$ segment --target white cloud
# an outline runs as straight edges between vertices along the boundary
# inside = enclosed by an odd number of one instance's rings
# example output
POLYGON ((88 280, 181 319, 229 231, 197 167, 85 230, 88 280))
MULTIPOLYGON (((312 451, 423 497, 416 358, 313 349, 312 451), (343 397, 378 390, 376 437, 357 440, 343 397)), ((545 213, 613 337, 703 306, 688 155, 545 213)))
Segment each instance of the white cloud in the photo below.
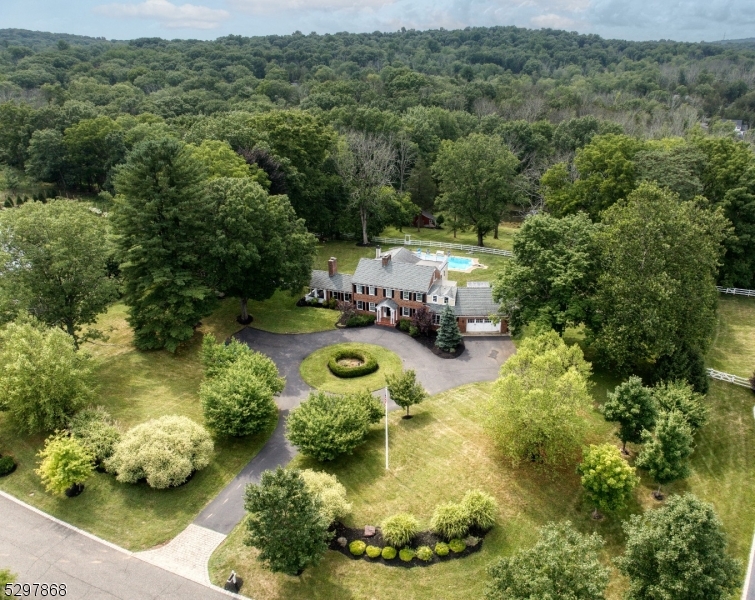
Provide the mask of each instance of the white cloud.
POLYGON ((231 6, 240 10, 256 14, 273 14, 284 11, 295 12, 324 11, 322 12, 344 11, 353 12, 377 10, 389 5, 394 4, 397 0, 279 0, 275 2, 268 0, 229 0, 231 6))
POLYGON ((96 6, 93 12, 113 18, 136 18, 153 19, 168 28, 211 29, 219 27, 221 23, 230 17, 229 11, 219 9, 213 9, 205 6, 189 4, 176 5, 166 0, 147 0, 137 4, 112 4, 96 6))
POLYGON ((563 29, 569 30, 576 28, 579 22, 573 19, 560 15, 552 13, 532 17, 530 21, 533 25, 540 28, 563 29))

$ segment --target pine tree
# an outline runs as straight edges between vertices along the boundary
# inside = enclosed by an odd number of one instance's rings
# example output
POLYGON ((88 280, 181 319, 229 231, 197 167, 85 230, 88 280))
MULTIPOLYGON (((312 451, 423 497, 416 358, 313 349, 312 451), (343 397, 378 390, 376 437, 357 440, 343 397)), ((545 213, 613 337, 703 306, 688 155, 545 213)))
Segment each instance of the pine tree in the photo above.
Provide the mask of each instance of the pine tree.
POLYGON ((661 486, 679 479, 684 479, 689 475, 690 469, 688 460, 693 450, 693 434, 684 414, 676 410, 661 412, 658 417, 654 434, 644 431, 642 437, 645 446, 636 460, 636 466, 647 470, 652 478, 658 483, 658 490, 653 494, 658 499, 662 499, 661 486))
POLYGON ((623 443, 622 453, 627 454, 626 447, 626 442, 641 443, 643 430, 651 430, 654 426, 657 410, 653 395, 652 390, 642 385, 642 381, 639 377, 633 376, 626 381, 616 387, 613 392, 608 392, 608 399, 601 409, 606 420, 619 422, 619 430, 616 434, 623 443))
POLYGON ((203 167, 178 140, 164 138, 141 143, 134 149, 116 177, 117 197, 113 220, 119 250, 124 288, 124 299, 129 308, 129 323, 134 328, 136 346, 141 349, 165 348, 174 352, 180 343, 192 337, 194 325, 214 308, 216 301, 214 291, 207 281, 206 258, 212 232, 211 207, 202 192, 203 167))
POLYGON ((437 335, 435 345, 442 350, 448 352, 453 352, 462 341, 462 337, 457 324, 453 309, 447 305, 441 314, 440 325, 437 335))
POLYGON ((248 512, 246 545, 255 547, 260 551, 259 558, 272 572, 281 572, 291 575, 299 575, 309 564, 317 564, 327 549, 328 531, 321 515, 321 501, 307 489, 305 482, 298 470, 285 470, 279 467, 274 471, 264 471, 259 484, 251 484, 246 488, 245 507, 248 512))

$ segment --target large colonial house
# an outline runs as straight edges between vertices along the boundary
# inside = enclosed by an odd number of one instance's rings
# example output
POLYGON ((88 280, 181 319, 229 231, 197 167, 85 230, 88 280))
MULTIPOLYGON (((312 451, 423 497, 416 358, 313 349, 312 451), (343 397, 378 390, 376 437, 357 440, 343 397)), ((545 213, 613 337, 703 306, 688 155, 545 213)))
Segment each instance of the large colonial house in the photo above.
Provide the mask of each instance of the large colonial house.
POLYGON ((433 313, 434 325, 440 325, 440 315, 446 306, 450 306, 454 312, 461 332, 466 334, 507 333, 507 324, 503 320, 496 322, 490 317, 497 313, 499 306, 493 301, 492 291, 486 282, 471 283, 466 287, 458 287, 455 281, 448 281, 448 256, 440 252, 429 259, 418 255, 404 248, 394 248, 384 253, 377 247, 375 259, 361 258, 353 275, 338 273, 336 257, 328 259, 328 271, 313 270, 308 298, 316 298, 322 302, 332 298, 353 303, 358 312, 376 314, 376 325, 395 326, 399 319, 410 319, 418 309, 424 307, 433 313))

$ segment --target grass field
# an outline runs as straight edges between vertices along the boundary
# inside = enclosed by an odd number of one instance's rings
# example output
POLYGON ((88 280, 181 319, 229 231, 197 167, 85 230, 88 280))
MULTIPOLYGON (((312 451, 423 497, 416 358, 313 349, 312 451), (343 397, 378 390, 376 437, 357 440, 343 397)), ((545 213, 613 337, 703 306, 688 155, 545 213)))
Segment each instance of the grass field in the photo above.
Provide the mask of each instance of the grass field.
POLYGON ((254 301, 249 303, 249 312, 255 318, 250 327, 276 333, 286 334, 293 333, 309 333, 333 329, 341 313, 331 310, 295 306, 301 296, 292 296, 286 292, 277 291, 271 299, 260 302, 254 301))
POLYGON ((706 358, 706 366, 744 377, 751 377, 755 368, 755 298, 719 295, 716 335, 713 345, 706 358))
MULTIPOLYGON (((382 237, 397 238, 403 239, 405 235, 410 235, 413 239, 454 243, 468 245, 478 245, 476 233, 470 229, 456 232, 456 237, 447 224, 441 229, 422 228, 419 232, 416 228, 404 227, 402 232, 392 227, 386 228, 381 235, 382 237)), ((499 228, 499 239, 494 239, 492 232, 483 238, 484 247, 512 250, 513 246, 513 236, 519 227, 519 223, 503 223, 499 228)))
MULTIPOLYGON (((218 584, 234 568, 247 582, 243 591, 260 600, 284 599, 387 599, 399 596, 409 599, 481 597, 487 577, 485 568, 498 556, 507 555, 535 541, 538 527, 549 521, 571 520, 582 532, 597 531, 607 542, 602 556, 606 564, 623 550, 622 520, 631 514, 661 506, 650 495, 655 486, 645 475, 627 511, 596 522, 590 519, 591 506, 584 504, 577 474, 570 468, 550 478, 526 466, 514 470, 501 459, 482 427, 490 384, 475 384, 437 395, 414 408, 415 418, 404 422, 396 412, 390 416, 390 471, 385 472, 382 430, 376 426, 367 442, 353 453, 324 466, 300 456, 293 460, 293 467, 323 469, 339 476, 354 506, 348 525, 378 524, 385 517, 405 509, 415 514, 426 527, 436 503, 458 500, 468 488, 481 488, 497 496, 500 506, 499 523, 488 536, 481 551, 462 560, 407 570, 349 560, 339 553, 328 552, 320 565, 306 570, 300 578, 270 574, 255 561, 256 551, 243 545, 243 525, 238 527, 212 556, 210 567, 212 579, 218 584)), ((755 523, 755 421, 751 412, 755 398, 747 389, 713 381, 708 398, 711 410, 711 421, 698 432, 692 461, 693 473, 689 479, 664 488, 667 493, 692 492, 714 505, 727 530, 731 553, 746 563, 755 523)), ((736 322, 755 323, 755 302, 740 305, 723 298, 718 337, 712 353, 721 355, 722 364, 748 357, 741 344, 730 344, 726 332, 737 328, 736 322)), ((596 410, 588 416, 589 434, 586 443, 617 442, 612 428, 596 410)), ((604 373, 593 374, 595 405, 604 401, 606 391, 615 387, 617 380, 604 373)), ((627 583, 613 570, 607 596, 610 600, 620 599, 627 583)))
POLYGON ((321 390, 333 393, 350 393, 365 390, 373 391, 386 387, 386 376, 398 374, 402 372, 402 362, 400 357, 394 353, 380 346, 360 343, 345 343, 325 347, 310 354, 301 364, 300 371, 302 378, 308 385, 321 390), (342 378, 334 376, 328 367, 328 362, 333 353, 339 349, 367 352, 373 355, 379 365, 378 370, 371 374, 355 378, 342 378))
MULTIPOLYGON (((13 475, 0 479, 0 488, 53 515, 94 534, 132 550, 141 550, 169 540, 186 527, 207 502, 215 496, 261 448, 274 427, 274 421, 265 433, 252 437, 233 440, 215 440, 215 457, 210 466, 196 474, 186 485, 168 490, 153 490, 144 484, 133 485, 117 483, 113 476, 98 473, 87 482, 85 492, 75 499, 59 499, 46 493, 33 471, 37 465, 36 454, 43 444, 44 436, 20 436, 10 426, 5 416, 0 412, 0 452, 14 455, 20 466, 13 475)), ((131 331, 125 320, 126 313, 124 305, 115 305, 100 319, 100 328, 110 332, 109 341, 86 345, 85 350, 91 353, 98 363, 96 375, 98 385, 97 404, 104 405, 125 429, 152 418, 167 414, 185 415, 199 423, 204 423, 197 390, 204 374, 197 355, 202 340, 200 333, 174 355, 164 351, 137 352, 131 344, 131 331)), ((236 301, 225 301, 216 313, 204 320, 201 331, 212 333, 223 340, 239 328, 234 319, 238 311, 236 301)))

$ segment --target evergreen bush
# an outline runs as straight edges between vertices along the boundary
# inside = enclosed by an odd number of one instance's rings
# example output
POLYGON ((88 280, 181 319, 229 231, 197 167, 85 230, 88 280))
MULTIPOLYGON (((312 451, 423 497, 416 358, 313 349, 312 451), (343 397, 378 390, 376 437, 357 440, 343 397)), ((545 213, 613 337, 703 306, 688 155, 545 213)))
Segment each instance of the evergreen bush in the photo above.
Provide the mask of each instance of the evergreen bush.
POLYGON ((453 352, 462 343, 462 337, 452 308, 447 305, 441 314, 440 323, 435 343, 438 348, 446 352, 453 352))
POLYGON ((348 349, 339 349, 330 358, 328 362, 328 368, 335 376, 343 378, 353 378, 368 375, 378 370, 379 366, 377 361, 371 353, 365 351, 348 349), (338 360, 351 359, 362 361, 362 364, 357 366, 346 366, 339 364, 338 360))
POLYGON ((460 539, 453 539, 447 544, 450 550, 455 553, 461 553, 466 549, 466 545, 464 541, 460 539))
POLYGON ((410 562, 416 555, 415 551, 410 548, 404 548, 399 551, 399 556, 400 560, 406 562, 410 562))
POLYGON ((14 469, 16 464, 14 460, 11 456, 2 456, 0 459, 0 477, 10 474, 14 469))
POLYGON ((406 513, 400 513, 387 518, 381 523, 381 529, 384 541, 392 546, 397 547, 403 546, 407 544, 415 537, 419 530, 419 524, 417 520, 413 515, 406 513))
POLYGON ((395 548, 390 546, 386 546, 381 550, 381 555, 384 560, 391 560, 395 559, 397 552, 395 548))
POLYGON ((416 557, 421 560, 425 562, 430 561, 433 557, 433 551, 430 547, 426 546, 420 546, 416 551, 416 557))
POLYGON ((360 556, 364 554, 366 549, 366 543, 360 540, 354 540, 349 545, 349 550, 351 554, 356 556, 360 556))
POLYGON ((440 557, 447 556, 450 550, 448 544, 444 542, 437 542, 434 548, 434 553, 440 557))
POLYGON ((372 545, 368 545, 366 549, 366 553, 368 557, 373 559, 378 557, 381 556, 381 548, 372 545))

